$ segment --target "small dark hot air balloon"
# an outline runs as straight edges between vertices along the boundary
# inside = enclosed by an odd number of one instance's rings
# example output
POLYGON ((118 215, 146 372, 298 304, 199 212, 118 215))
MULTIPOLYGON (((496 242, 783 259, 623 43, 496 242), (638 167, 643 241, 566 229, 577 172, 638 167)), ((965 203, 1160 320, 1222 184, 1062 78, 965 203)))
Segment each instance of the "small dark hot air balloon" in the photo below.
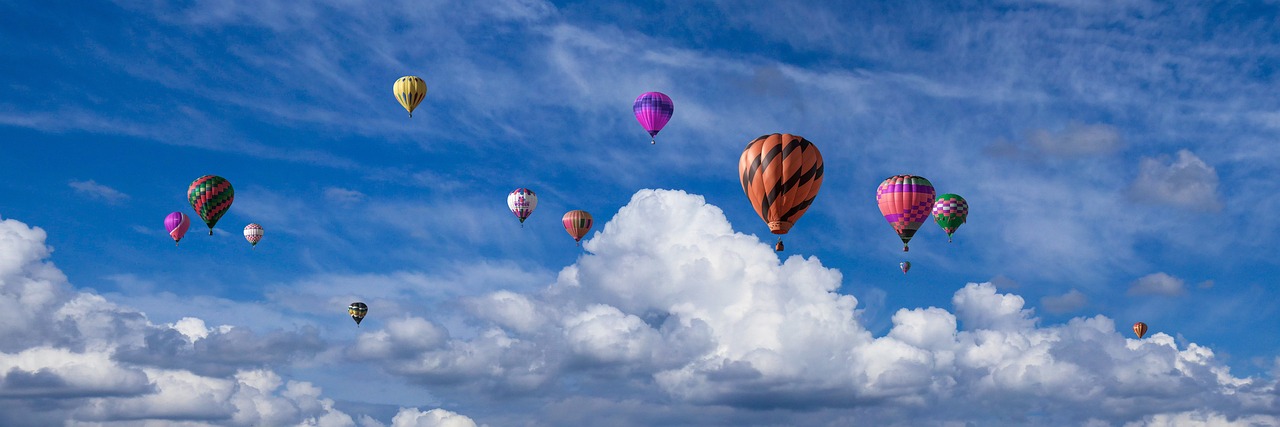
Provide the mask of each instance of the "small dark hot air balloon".
POLYGON ((900 267, 901 271, 905 274, 908 272, 911 267, 911 263, 908 261, 904 261, 900 263, 900 267))
POLYGON ((1148 331, 1148 327, 1145 323, 1141 322, 1136 322, 1133 326, 1133 331, 1139 339, 1142 339, 1148 331))
POLYGON ((359 326, 362 320, 368 312, 368 308, 366 304, 362 302, 354 302, 349 305, 349 314, 352 318, 357 324, 359 326))

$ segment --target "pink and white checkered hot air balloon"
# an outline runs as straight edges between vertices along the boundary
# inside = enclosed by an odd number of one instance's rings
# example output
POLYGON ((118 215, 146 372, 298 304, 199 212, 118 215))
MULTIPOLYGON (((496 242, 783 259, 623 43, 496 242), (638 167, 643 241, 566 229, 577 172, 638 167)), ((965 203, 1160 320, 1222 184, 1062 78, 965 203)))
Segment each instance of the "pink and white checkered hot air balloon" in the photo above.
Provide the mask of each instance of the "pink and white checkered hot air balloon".
POLYGON ((526 188, 518 188, 509 194, 507 200, 509 208, 514 215, 519 219, 522 227, 524 222, 531 214, 537 205, 537 197, 534 192, 526 188))
POLYGON ((165 226, 168 232, 175 242, 175 246, 177 246, 179 241, 183 238, 185 234, 188 230, 190 225, 190 218, 181 212, 173 212, 165 218, 165 226))
POLYGON ((256 249, 256 244, 260 241, 264 234, 264 229, 258 223, 249 223, 244 229, 243 234, 247 241, 250 242, 252 247, 256 249))
POLYGON ((656 144, 656 135, 668 122, 673 114, 673 103, 670 97, 660 92, 647 92, 638 96, 633 105, 633 110, 637 119, 651 137, 651 144, 656 144))

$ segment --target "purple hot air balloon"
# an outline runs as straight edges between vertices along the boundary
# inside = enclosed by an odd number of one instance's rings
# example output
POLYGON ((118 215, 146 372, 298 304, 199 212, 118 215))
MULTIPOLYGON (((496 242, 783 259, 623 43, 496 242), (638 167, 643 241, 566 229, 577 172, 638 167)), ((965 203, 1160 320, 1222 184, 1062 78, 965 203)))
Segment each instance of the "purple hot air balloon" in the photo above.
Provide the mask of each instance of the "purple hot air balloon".
POLYGON ((175 242, 175 246, 177 246, 179 241, 183 238, 185 234, 188 230, 190 225, 190 220, 188 216, 180 212, 173 212, 165 218, 165 227, 175 242))
POLYGON ((636 117, 639 122, 651 136, 651 144, 656 144, 656 135, 669 121, 673 113, 673 103, 670 97, 660 92, 646 92, 638 97, 633 104, 633 110, 636 117))

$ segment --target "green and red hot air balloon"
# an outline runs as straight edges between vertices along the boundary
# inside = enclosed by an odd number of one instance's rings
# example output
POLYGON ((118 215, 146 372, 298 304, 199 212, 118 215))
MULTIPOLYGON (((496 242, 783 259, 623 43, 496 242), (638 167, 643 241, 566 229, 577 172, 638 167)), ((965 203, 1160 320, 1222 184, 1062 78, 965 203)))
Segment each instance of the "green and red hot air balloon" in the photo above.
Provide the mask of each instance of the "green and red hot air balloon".
POLYGON ((230 183, 224 178, 214 175, 205 175, 193 181, 189 187, 188 196, 189 201, 198 215, 209 227, 209 235, 213 235, 213 228, 218 221, 229 209, 234 199, 234 191, 230 183))

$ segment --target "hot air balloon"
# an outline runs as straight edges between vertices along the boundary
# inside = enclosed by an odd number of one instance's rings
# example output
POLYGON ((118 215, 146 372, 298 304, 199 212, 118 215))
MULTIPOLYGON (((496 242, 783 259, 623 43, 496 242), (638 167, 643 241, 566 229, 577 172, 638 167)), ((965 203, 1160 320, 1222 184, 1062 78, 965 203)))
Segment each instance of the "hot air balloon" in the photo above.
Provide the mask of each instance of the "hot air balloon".
POLYGON ((507 202, 510 210, 519 220, 522 227, 524 221, 529 217, 537 205, 537 195, 531 190, 524 188, 517 188, 508 195, 507 202))
POLYGON ((1133 330, 1139 339, 1142 339, 1145 335, 1148 329, 1148 327, 1145 323, 1141 322, 1136 322, 1133 326, 1133 330))
MULTIPOLYGON (((774 234, 786 234, 794 224, 810 207, 822 184, 824 165, 821 155, 815 145, 801 136, 775 133, 758 137, 748 144, 740 157, 739 170, 742 187, 754 209, 774 234)), ((783 246, 780 236, 774 250, 783 251, 783 246)))
POLYGON ((261 240, 264 234, 264 229, 258 223, 250 223, 243 230, 244 237, 251 243, 251 247, 256 248, 256 244, 261 240))
POLYGON ((427 87, 423 79, 416 76, 405 76, 398 79, 393 86, 393 92, 399 102, 408 112, 411 118, 414 110, 424 98, 427 91, 427 87))
POLYGON ((668 122, 673 114, 673 101, 666 95, 659 92, 646 92, 637 97, 633 105, 633 111, 636 118, 642 126, 651 135, 651 144, 656 144, 656 135, 668 122))
POLYGON ((189 229, 190 223, 189 217, 180 212, 173 212, 165 218, 165 226, 168 232, 175 242, 175 246, 177 246, 179 241, 183 238, 185 234, 189 229))
POLYGON ((593 223, 593 218, 588 212, 581 210, 574 210, 566 213, 562 218, 563 225, 568 233, 572 236, 579 246, 581 246, 581 240, 591 228, 593 223))
POLYGON ((905 275, 908 272, 911 267, 911 263, 908 261, 904 261, 900 263, 900 268, 905 275))
POLYGON ((357 324, 359 326, 362 320, 368 312, 368 308, 366 304, 362 302, 354 302, 349 305, 349 314, 357 324))
POLYGON ((884 217, 898 234, 904 244, 904 252, 909 250, 908 243, 921 225, 928 218, 934 203, 935 191, 931 183, 923 177, 908 175, 897 175, 887 179, 880 184, 877 190, 876 199, 880 210, 884 217))
POLYGON ((229 181, 219 176, 211 175, 205 175, 193 181, 189 187, 188 196, 190 203, 198 215, 209 227, 209 235, 213 235, 213 228, 218 221, 228 210, 234 199, 234 191, 229 181))
POLYGON ((951 242, 953 233, 967 220, 968 208, 967 201, 962 197, 955 194, 948 193, 937 196, 932 209, 932 214, 937 224, 941 226, 948 236, 948 241, 951 242))

